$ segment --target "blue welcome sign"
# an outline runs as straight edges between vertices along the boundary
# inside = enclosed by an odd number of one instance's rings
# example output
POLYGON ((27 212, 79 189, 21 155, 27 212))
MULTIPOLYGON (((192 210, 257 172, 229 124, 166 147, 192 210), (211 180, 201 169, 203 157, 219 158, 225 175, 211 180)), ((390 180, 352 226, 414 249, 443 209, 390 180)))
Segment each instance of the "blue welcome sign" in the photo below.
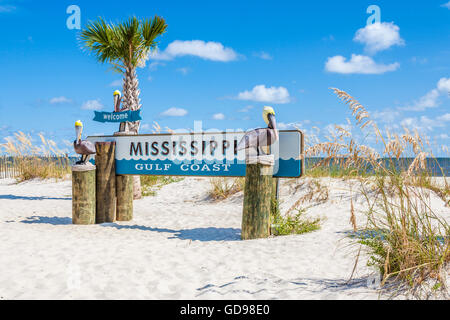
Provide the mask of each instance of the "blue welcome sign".
POLYGON ((111 112, 101 112, 95 111, 95 118, 92 120, 99 122, 106 123, 106 122, 110 123, 129 122, 134 122, 142 120, 140 113, 141 110, 137 110, 135 111, 111 112))
MULTIPOLYGON (((99 142, 116 141, 116 175, 146 175, 169 176, 201 176, 224 177, 246 177, 246 157, 245 150, 237 151, 237 146, 245 134, 244 132, 213 133, 204 132, 188 134, 165 134, 147 135, 87 137, 88 141, 99 142)), ((274 176, 281 178, 298 178, 302 176, 304 171, 303 152, 303 135, 301 131, 295 130, 279 131, 280 136, 279 141, 271 147, 271 152, 275 157, 274 176)))

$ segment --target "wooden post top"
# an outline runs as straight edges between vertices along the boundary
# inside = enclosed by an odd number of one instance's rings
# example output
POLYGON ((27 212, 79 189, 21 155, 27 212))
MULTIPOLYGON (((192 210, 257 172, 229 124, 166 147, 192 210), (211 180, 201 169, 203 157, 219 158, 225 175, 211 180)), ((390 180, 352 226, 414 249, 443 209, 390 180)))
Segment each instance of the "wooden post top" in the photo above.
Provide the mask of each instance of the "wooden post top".
POLYGON ((115 131, 114 136, 124 136, 137 135, 137 133, 129 131, 124 131, 126 132, 116 132, 115 131))
POLYGON ((251 155, 246 158, 246 164, 249 165, 256 164, 260 164, 268 166, 274 166, 275 162, 275 160, 274 155, 262 155, 258 156, 254 155, 251 155))
POLYGON ((114 141, 108 141, 106 142, 96 142, 96 145, 104 146, 116 144, 116 142, 114 141))
POLYGON ((72 171, 75 172, 85 172, 89 171, 96 170, 96 166, 91 164, 88 162, 87 164, 83 165, 73 165, 72 167, 72 171))

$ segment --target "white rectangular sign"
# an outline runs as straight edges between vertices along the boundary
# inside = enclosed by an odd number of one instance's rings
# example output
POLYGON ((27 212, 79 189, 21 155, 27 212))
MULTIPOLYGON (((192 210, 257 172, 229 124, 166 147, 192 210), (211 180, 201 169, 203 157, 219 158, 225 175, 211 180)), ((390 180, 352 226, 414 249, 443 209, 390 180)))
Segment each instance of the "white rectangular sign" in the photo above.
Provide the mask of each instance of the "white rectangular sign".
MULTIPOLYGON (((195 176, 244 177, 246 173, 245 150, 237 151, 237 146, 245 134, 244 132, 213 133, 203 132, 202 133, 180 134, 162 134, 148 135, 88 137, 87 141, 96 142, 116 141, 116 174, 121 175, 144 175, 195 176)), ((304 163, 302 159, 303 149, 303 135, 300 130, 279 131, 280 138, 271 148, 271 152, 275 157, 274 176, 282 178, 297 178, 303 175, 304 169, 304 163)))

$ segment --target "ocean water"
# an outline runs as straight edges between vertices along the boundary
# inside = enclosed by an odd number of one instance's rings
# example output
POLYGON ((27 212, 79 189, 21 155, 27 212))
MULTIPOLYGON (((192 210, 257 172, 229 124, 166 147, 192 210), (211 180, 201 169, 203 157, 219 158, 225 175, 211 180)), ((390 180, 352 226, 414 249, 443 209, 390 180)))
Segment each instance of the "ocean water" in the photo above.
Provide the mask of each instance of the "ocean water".
MULTIPOLYGON (((427 158, 427 169, 433 176, 440 177, 444 176, 449 177, 450 175, 450 158, 427 158)), ((402 158, 393 161, 387 158, 382 159, 382 160, 386 166, 391 167, 391 166, 395 167, 399 171, 406 171, 414 160, 414 158, 402 158)), ((306 172, 312 168, 319 162, 325 158, 306 158, 306 172)), ((332 164, 329 166, 331 170, 339 168, 339 164, 332 164)), ((366 169, 367 173, 374 172, 370 165, 366 169)), ((344 163, 345 159, 342 159, 340 162, 344 163)))
MULTIPOLYGON (((430 170, 433 176, 441 177, 442 176, 450 177, 450 158, 440 158, 432 159, 427 159, 427 164, 428 170, 430 170)), ((414 159, 412 158, 401 158, 397 161, 394 161, 393 165, 399 170, 407 170, 407 169, 414 159)), ((306 172, 312 168, 320 161, 324 158, 306 158, 305 162, 306 172)), ((0 168, 6 171, 12 161, 12 158, 8 157, 4 157, 0 156, 0 168)), ((72 165, 79 160, 79 157, 69 157, 69 161, 70 165, 72 165)), ((389 159, 382 159, 387 165, 391 165, 389 159)), ((50 161, 57 161, 57 158, 46 158, 50 161)), ((330 165, 330 171, 336 168, 336 165, 330 165)), ((369 167, 367 167, 367 173, 373 170, 369 167)))

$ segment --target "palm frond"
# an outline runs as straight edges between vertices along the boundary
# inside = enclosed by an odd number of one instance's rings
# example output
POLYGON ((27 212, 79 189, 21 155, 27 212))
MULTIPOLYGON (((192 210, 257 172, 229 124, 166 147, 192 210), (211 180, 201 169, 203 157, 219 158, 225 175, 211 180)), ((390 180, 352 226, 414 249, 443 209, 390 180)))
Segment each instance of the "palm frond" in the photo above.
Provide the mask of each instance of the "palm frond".
POLYGON ((164 19, 160 17, 156 16, 152 19, 154 20, 145 19, 142 24, 142 35, 144 39, 144 45, 150 49, 154 49, 158 44, 155 40, 158 36, 162 35, 166 32, 167 26, 164 19))
POLYGON ((93 52, 101 63, 110 62, 115 60, 118 58, 118 54, 116 44, 113 40, 113 27, 107 23, 103 18, 99 18, 99 20, 89 23, 85 30, 82 31, 80 37, 83 42, 85 47, 93 52))
POLYGON ((150 52, 158 47, 157 37, 165 33, 167 26, 163 18, 156 16, 152 19, 148 19, 140 20, 136 17, 132 17, 120 24, 107 23, 102 17, 96 21, 88 23, 86 29, 81 32, 80 38, 83 42, 83 46, 91 51, 101 63, 110 63, 113 70, 124 73, 127 68, 135 68, 143 66, 148 58, 150 52))

